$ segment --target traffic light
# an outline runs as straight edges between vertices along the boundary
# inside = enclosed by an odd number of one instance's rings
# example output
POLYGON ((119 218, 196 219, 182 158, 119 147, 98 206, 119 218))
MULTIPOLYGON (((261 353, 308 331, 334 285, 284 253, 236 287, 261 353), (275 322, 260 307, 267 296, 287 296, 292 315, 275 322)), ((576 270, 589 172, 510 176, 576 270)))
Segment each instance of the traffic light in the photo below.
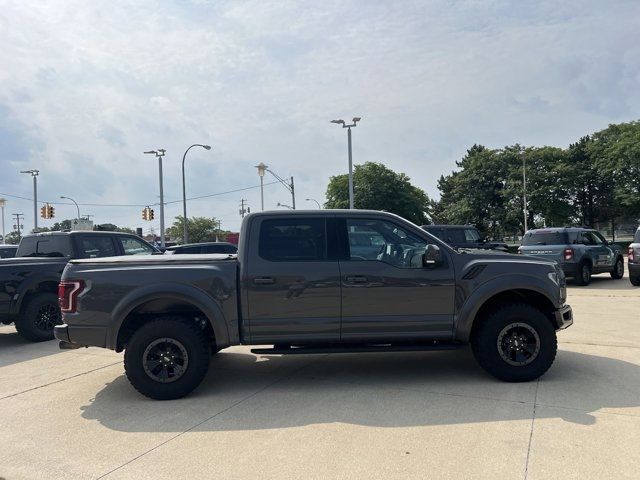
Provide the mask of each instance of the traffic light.
POLYGON ((48 215, 47 218, 51 219, 55 217, 55 208, 51 205, 47 204, 48 215))
POLYGON ((40 214, 41 218, 46 219, 48 218, 48 210, 46 205, 43 205, 40 210, 40 214))
POLYGON ((142 211, 142 219, 146 221, 150 220, 149 219, 148 214, 149 207, 145 207, 142 211))
POLYGON ((154 211, 153 209, 149 209, 149 220, 154 220, 154 211))

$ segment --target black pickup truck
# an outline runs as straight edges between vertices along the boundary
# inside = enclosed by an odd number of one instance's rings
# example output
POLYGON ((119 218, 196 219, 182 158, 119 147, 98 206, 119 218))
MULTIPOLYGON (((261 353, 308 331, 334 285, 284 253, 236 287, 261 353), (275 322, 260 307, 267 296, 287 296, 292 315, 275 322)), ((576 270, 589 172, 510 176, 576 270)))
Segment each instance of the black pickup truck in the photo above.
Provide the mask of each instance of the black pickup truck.
POLYGON ((124 360, 127 377, 138 391, 157 400, 183 397, 197 387, 209 369, 209 355, 231 345, 274 345, 252 350, 261 354, 392 351, 450 349, 470 343, 477 360, 488 372, 505 381, 527 381, 539 377, 553 364, 557 348, 556 331, 573 323, 571 308, 566 303, 565 277, 555 262, 501 253, 460 253, 415 225, 395 215, 383 212, 356 210, 259 212, 245 217, 241 229, 239 250, 237 255, 152 256, 137 258, 72 260, 65 269, 59 291, 65 324, 54 327, 62 348, 97 346, 125 352, 124 360), (377 248, 362 248, 362 236, 374 237, 377 248))
POLYGON ((53 339, 53 326, 62 322, 58 303, 57 289, 64 268, 70 259, 153 253, 158 250, 134 235, 114 232, 71 231, 73 232, 51 232, 28 235, 24 236, 19 245, 15 258, 0 260, 0 323, 6 324, 15 323, 16 329, 24 338, 35 342, 53 339))

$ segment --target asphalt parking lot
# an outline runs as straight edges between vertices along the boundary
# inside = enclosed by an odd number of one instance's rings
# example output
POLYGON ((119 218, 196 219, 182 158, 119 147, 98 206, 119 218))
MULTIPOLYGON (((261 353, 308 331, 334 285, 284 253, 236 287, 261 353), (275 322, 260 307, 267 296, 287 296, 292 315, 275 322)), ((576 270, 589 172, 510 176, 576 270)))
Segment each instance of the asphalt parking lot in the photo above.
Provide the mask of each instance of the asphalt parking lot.
POLYGON ((60 352, 55 341, 34 345, 21 340, 12 326, 0 326, 0 479, 150 478, 159 479, 334 478, 402 478, 571 479, 638 478, 640 470, 640 288, 633 288, 626 277, 618 282, 600 274, 589 287, 569 286, 569 302, 574 308, 575 325, 559 334, 559 352, 554 366, 540 381, 524 384, 506 384, 488 377, 476 364, 468 350, 418 353, 343 354, 277 357, 255 356, 246 347, 230 348, 213 357, 208 379, 189 398, 168 402, 151 401, 136 393, 123 375, 122 355, 98 348, 60 352))

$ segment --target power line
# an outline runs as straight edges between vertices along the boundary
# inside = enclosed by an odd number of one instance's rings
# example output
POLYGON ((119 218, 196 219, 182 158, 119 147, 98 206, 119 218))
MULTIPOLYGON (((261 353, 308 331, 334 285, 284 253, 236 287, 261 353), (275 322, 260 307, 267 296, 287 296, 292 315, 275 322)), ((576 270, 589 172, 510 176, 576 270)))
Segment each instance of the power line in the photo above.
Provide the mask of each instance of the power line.
MULTIPOLYGON (((155 206, 159 205, 159 201, 155 203, 133 204, 114 204, 92 203, 77 203, 81 206, 102 207, 138 207, 155 206)), ((197 200, 239 192, 253 189, 260 188, 260 184, 254 186, 246 187, 227 191, 187 198, 187 200, 197 200)), ((29 201, 33 201, 33 198, 16 195, 0 192, 0 195, 29 201)), ((68 202, 49 202, 40 200, 38 203, 56 205, 76 205, 68 202)), ((183 202, 181 198, 180 200, 176 200, 165 202, 165 205, 183 202)), ((273 182, 266 183, 263 185, 271 185, 279 183, 277 180, 273 182)))

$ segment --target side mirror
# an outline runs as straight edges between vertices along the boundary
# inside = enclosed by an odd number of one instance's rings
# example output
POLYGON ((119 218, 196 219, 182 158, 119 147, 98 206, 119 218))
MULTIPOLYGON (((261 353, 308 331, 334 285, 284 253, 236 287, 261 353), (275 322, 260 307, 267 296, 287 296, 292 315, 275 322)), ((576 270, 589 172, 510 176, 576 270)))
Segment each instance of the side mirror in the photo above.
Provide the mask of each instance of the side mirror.
POLYGON ((436 245, 428 244, 422 258, 423 267, 433 268, 442 265, 443 262, 440 248, 436 245))

